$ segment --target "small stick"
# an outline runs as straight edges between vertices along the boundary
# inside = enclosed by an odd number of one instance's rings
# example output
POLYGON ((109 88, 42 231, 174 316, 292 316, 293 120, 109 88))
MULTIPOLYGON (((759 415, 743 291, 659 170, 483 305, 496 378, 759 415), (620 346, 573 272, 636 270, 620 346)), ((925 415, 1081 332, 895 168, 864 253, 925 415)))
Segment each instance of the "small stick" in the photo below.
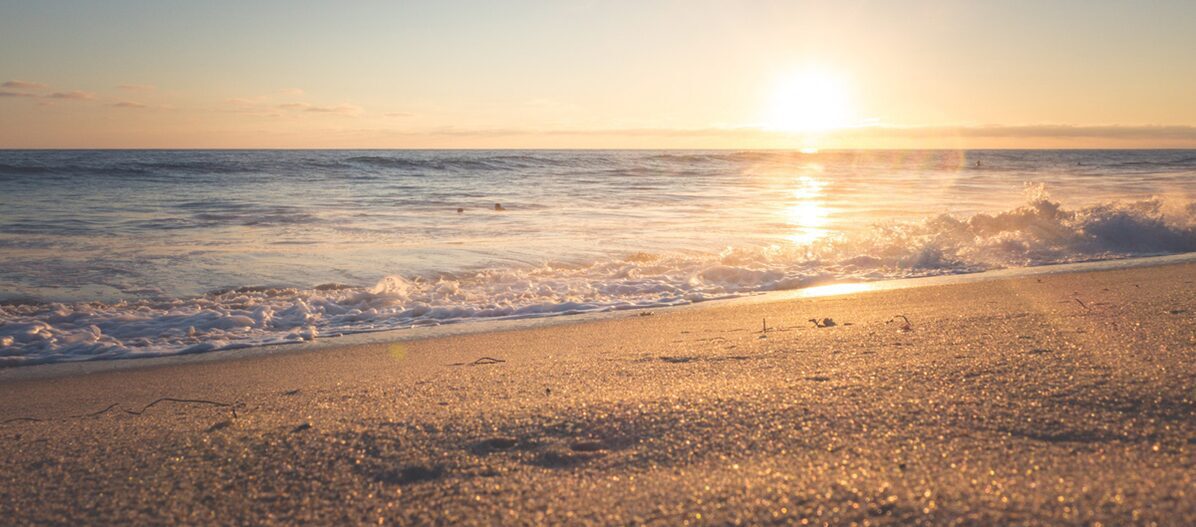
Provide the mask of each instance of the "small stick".
POLYGON ((904 314, 900 314, 895 316, 886 323, 892 322, 899 318, 903 319, 906 324, 899 329, 905 331, 912 331, 912 322, 904 314))
POLYGON ((165 397, 156 400, 144 406, 141 410, 137 411, 125 409, 124 412, 133 415, 141 415, 150 408, 160 403, 166 402, 170 402, 188 404, 204 404, 213 406, 230 408, 234 418, 238 417, 236 411, 236 404, 224 403, 216 401, 197 399, 184 399, 165 397))
MULTIPOLYGON (((156 400, 144 406, 139 410, 121 409, 124 413, 139 416, 152 407, 161 403, 170 402, 188 404, 204 404, 219 407, 230 408, 233 418, 239 418, 236 409, 239 403, 225 403, 216 401, 197 399, 185 399, 165 397, 156 400)), ((42 422, 66 420, 100 416, 120 407, 120 403, 114 403, 102 409, 94 412, 67 416, 62 418, 45 419, 30 417, 18 417, 0 421, 0 425, 16 422, 42 422)))
POLYGON ((1088 310, 1090 309, 1082 300, 1078 298, 1074 298, 1075 301, 1081 305, 1084 309, 1088 310))
POLYGON ((16 418, 11 418, 4 421, 0 422, 0 424, 7 424, 17 422, 45 422, 45 419, 36 418, 30 417, 14 417, 16 418))
POLYGON ((119 403, 113 403, 107 407, 98 411, 89 413, 72 416, 69 417, 73 418, 94 417, 103 414, 119 406, 119 403))

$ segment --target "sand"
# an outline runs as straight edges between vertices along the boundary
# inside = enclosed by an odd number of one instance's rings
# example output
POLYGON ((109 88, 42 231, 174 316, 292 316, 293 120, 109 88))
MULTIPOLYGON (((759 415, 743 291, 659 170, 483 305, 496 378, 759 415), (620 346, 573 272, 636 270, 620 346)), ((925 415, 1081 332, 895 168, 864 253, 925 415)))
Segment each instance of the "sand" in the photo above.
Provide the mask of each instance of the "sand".
POLYGON ((0 388, 0 513, 3 524, 295 524, 299 523, 781 525, 915 524, 1196 525, 1196 264, 1039 276, 814 298, 708 305, 701 308, 622 313, 613 319, 518 330, 235 358, 3 381, 0 388), (833 327, 815 327, 810 318, 833 318, 833 327), (162 397, 209 402, 163 401, 141 410, 162 397))

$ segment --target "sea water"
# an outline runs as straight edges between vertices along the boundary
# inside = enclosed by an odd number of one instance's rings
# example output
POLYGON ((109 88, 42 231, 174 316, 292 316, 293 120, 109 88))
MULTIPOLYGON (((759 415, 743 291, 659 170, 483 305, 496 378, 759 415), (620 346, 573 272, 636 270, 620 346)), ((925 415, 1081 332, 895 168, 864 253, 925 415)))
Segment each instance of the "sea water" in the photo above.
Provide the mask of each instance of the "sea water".
POLYGON ((758 151, 0 151, 0 365, 177 354, 329 337, 342 334, 469 321, 675 305, 763 292, 846 282, 977 272, 993 269, 1196 251, 1196 151, 842 151, 813 153, 758 151))

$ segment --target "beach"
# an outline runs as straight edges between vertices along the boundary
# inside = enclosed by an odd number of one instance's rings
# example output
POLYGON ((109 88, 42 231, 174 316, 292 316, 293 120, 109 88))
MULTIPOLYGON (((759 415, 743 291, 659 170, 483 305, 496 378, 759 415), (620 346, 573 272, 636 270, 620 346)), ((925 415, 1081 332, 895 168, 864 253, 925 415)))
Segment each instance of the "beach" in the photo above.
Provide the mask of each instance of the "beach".
POLYGON ((0 380, 0 515, 6 524, 363 524, 946 525, 1192 525, 1196 517, 1196 263, 1042 275, 817 297, 706 304, 691 308, 628 311, 600 320, 425 339, 230 356, 221 360, 126 363, 118 370, 47 367, 34 377, 0 380))

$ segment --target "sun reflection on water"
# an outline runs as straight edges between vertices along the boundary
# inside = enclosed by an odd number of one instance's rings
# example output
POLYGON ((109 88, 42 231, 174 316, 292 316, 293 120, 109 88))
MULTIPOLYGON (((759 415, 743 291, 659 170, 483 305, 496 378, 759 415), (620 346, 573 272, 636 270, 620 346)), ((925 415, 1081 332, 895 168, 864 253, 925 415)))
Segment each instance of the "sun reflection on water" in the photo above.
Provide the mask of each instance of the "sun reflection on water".
MULTIPOLYGON (((825 189, 827 182, 810 175, 801 175, 795 179, 797 185, 791 192, 796 201, 786 207, 784 214, 787 222, 794 230, 786 237, 795 245, 807 245, 828 235, 830 231, 827 227, 830 222, 830 212, 825 203, 825 189)), ((811 164, 806 166, 804 171, 810 174, 817 174, 822 172, 822 166, 815 164, 811 164)))

